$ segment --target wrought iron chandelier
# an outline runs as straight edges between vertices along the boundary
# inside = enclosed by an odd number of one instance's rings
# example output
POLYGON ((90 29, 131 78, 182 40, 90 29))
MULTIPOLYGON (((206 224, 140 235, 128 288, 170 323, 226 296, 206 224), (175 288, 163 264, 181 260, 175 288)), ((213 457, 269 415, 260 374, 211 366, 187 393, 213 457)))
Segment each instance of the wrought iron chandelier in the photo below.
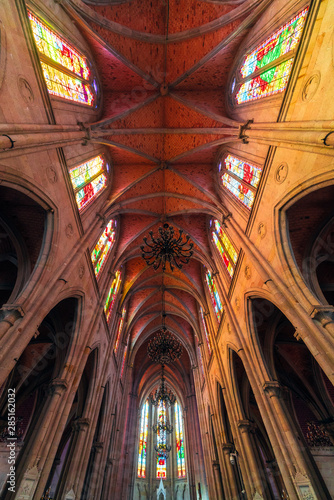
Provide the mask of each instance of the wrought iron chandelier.
POLYGON ((154 363, 159 363, 163 365, 171 363, 179 359, 182 353, 182 346, 175 336, 167 330, 165 326, 163 326, 160 331, 157 332, 153 339, 151 339, 148 345, 147 350, 148 355, 154 363))
POLYGON ((166 421, 162 421, 157 424, 153 425, 152 427, 155 433, 156 432, 171 434, 173 431, 173 427, 170 423, 166 421))
MULTIPOLYGON (((166 444, 167 443, 160 443, 156 445, 155 444, 154 448, 160 458, 165 458, 166 460, 169 456, 169 453, 171 449, 171 446, 166 444)), ((164 440, 166 439, 164 438, 163 438, 164 440)))
POLYGON ((161 384, 159 388, 155 392, 155 393, 150 395, 150 401, 153 406, 159 406, 160 403, 165 403, 165 406, 168 407, 172 406, 175 403, 176 399, 175 395, 169 390, 165 387, 164 369, 164 365, 162 365, 161 380, 161 384))
POLYGON ((181 269, 183 265, 188 263, 193 253, 192 249, 194 244, 190 241, 190 236, 188 235, 183 236, 183 230, 179 230, 179 235, 174 237, 174 228, 167 223, 164 223, 163 226, 158 229, 159 234, 158 238, 153 236, 153 231, 149 231, 150 241, 145 237, 143 240, 147 248, 141 245, 142 255, 148 265, 153 267, 156 271, 162 264, 162 270, 166 271, 166 265, 168 262, 172 272, 175 267, 181 269))

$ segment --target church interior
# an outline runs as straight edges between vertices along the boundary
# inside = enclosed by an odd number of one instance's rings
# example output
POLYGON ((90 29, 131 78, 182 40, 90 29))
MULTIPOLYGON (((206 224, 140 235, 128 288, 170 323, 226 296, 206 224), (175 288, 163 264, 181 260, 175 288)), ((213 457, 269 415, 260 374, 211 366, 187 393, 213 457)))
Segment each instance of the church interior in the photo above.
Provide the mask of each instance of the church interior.
POLYGON ((328 500, 334 497, 334 95, 334 1, 326 0, 0 0, 0 496, 1 500, 328 500))

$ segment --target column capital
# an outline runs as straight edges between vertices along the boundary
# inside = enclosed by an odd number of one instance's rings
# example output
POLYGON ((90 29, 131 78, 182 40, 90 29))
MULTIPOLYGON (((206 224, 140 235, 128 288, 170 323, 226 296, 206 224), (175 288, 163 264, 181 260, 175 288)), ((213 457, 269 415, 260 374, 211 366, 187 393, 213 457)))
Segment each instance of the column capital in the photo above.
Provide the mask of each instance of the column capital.
POLYGON ((330 323, 334 323, 334 307, 329 305, 317 305, 315 306, 314 306, 312 311, 310 315, 311 318, 319 322, 324 328, 330 323))
POLYGON ((0 311, 0 321, 4 321, 10 324, 10 326, 13 326, 15 322, 19 319, 24 317, 25 313, 22 307, 16 304, 3 304, 0 311))
POLYGON ((219 460, 212 460, 212 465, 214 469, 219 469, 220 467, 219 460))
POLYGON ((227 443, 222 443, 221 447, 224 452, 229 454, 230 453, 234 450, 234 445, 231 443, 225 442, 227 443))
POLYGON ((92 448, 97 452, 95 453, 99 453, 103 450, 104 444, 104 442, 100 441, 101 442, 97 442, 93 443, 93 444, 92 448))
POLYGON ((83 431, 87 429, 89 427, 90 423, 90 419, 89 418, 85 418, 81 417, 83 418, 78 418, 78 419, 72 422, 72 427, 74 431, 83 431))
POLYGON ((282 385, 277 381, 266 381, 262 386, 265 393, 269 395, 270 399, 271 397, 275 397, 279 398, 282 397, 283 389, 282 385))
POLYGON ((240 429, 242 433, 255 433, 256 428, 256 424, 253 422, 247 419, 243 419, 245 420, 239 420, 237 423, 238 428, 240 429))
POLYGON ((47 394, 52 395, 56 394, 60 396, 67 390, 68 386, 68 382, 64 379, 59 379, 59 378, 51 381, 47 388, 47 394))

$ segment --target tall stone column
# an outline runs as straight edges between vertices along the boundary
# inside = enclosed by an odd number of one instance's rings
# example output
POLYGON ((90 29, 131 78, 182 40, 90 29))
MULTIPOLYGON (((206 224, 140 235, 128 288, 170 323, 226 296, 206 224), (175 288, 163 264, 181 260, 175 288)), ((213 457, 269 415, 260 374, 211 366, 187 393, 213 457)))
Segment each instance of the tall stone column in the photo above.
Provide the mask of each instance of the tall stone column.
POLYGON ((243 446, 243 459, 247 461, 250 471, 250 476, 248 479, 252 487, 258 495, 258 497, 269 500, 271 496, 269 491, 263 474, 261 474, 262 465, 259 459, 258 452, 254 438, 255 427, 253 423, 246 419, 238 420, 237 424, 240 431, 240 435, 243 446))
MULTIPOLYGON (((307 492, 310 499, 324 500, 330 498, 330 496, 324 484, 321 483, 314 469, 312 461, 306 450, 302 448, 301 442, 298 438, 298 432, 293 424, 283 400, 284 396, 284 391, 281 385, 276 381, 268 381, 263 384, 263 389, 270 407, 273 418, 271 422, 279 443, 283 455, 290 472, 290 478, 286 481, 283 475, 290 498, 304 498, 304 492, 307 492), (291 489, 291 483, 292 481, 295 491, 294 495, 291 489)), ((268 428, 268 433, 270 438, 270 432, 268 428)))
POLYGON ((213 462, 212 460, 213 475, 215 479, 215 483, 217 496, 217 499, 224 499, 225 497, 223 492, 220 465, 218 460, 214 460, 213 462))
POLYGON ((112 472, 113 462, 111 458, 107 458, 107 459, 104 472, 103 484, 102 485, 101 500, 110 500, 111 479, 112 472))
POLYGON ((224 471, 226 471, 226 475, 224 474, 222 475, 224 484, 224 490, 226 493, 227 498, 238 498, 239 493, 238 482, 238 477, 233 466, 230 461, 230 455, 234 450, 234 445, 231 443, 222 443, 223 456, 224 464, 224 471))
POLYGON ((80 470, 80 465, 84 458, 83 456, 83 452, 88 434, 88 430, 90 425, 90 419, 83 417, 74 421, 72 427, 73 434, 70 451, 66 466, 66 471, 64 471, 58 494, 59 498, 65 498, 66 494, 73 491, 77 499, 79 498, 77 490, 81 491, 84 480, 85 471, 83 471, 83 477, 77 477, 79 468, 80 470))
POLYGON ((102 459, 104 442, 94 442, 92 448, 94 455, 94 459, 91 472, 89 476, 89 481, 88 490, 85 496, 86 499, 94 499, 92 498, 100 499, 100 491, 101 491, 104 472, 103 464, 101 463, 102 459))
POLYGON ((64 397, 68 384, 64 379, 54 379, 49 386, 48 391, 48 396, 44 404, 39 418, 30 439, 31 444, 25 452, 20 461, 17 471, 17 481, 18 487, 16 500, 31 500, 35 498, 34 494, 38 485, 43 491, 46 485, 39 485, 40 478, 46 459, 57 429, 62 407, 61 401, 64 397))

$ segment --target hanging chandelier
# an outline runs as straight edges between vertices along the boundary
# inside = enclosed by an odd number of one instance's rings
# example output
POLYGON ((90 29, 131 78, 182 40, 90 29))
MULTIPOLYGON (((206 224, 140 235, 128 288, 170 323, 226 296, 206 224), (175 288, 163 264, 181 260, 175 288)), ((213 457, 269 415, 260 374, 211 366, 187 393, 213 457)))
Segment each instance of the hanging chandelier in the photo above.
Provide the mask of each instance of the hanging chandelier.
POLYGON ((147 248, 141 245, 142 255, 148 265, 153 267, 156 271, 162 264, 162 270, 166 271, 166 265, 168 262, 172 272, 175 267, 181 269, 183 265, 188 263, 193 253, 192 249, 194 244, 189 241, 191 236, 187 235, 183 236, 183 231, 179 230, 179 235, 174 237, 174 228, 167 223, 164 223, 163 226, 158 229, 159 234, 158 238, 153 236, 153 231, 149 231, 150 238, 150 242, 146 236, 143 240, 147 248))
POLYGON ((150 395, 150 401, 153 406, 159 406, 160 403, 165 403, 165 406, 168 407, 172 406, 175 403, 176 399, 175 395, 171 391, 166 389, 165 385, 164 370, 164 365, 162 365, 161 382, 160 388, 156 390, 155 393, 150 395))
POLYGON ((182 353, 182 347, 181 343, 177 340, 175 336, 167 330, 165 326, 163 326, 160 331, 157 332, 153 339, 151 339, 148 345, 147 350, 148 355, 154 363, 159 363, 163 365, 168 364, 174 362, 179 359, 182 353))
MULTIPOLYGON (((157 453, 157 456, 158 454, 159 458, 163 458, 167 459, 169 457, 169 453, 171 450, 171 446, 166 444, 167 443, 160 443, 156 445, 155 444, 154 448, 157 453)), ((164 437, 161 439, 165 440, 166 438, 164 437)))

